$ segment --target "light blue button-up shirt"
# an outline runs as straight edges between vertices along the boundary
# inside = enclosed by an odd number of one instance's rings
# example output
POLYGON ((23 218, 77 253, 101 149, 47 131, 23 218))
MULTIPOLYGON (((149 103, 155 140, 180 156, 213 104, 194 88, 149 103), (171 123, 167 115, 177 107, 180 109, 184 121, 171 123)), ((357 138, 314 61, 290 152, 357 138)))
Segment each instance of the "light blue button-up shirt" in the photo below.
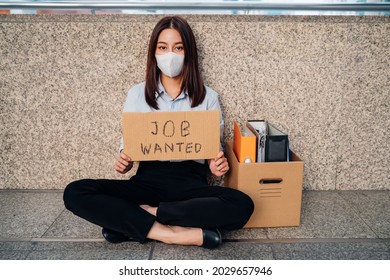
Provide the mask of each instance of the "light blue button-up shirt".
MULTIPOLYGON (((124 105, 123 112, 167 112, 190 111, 213 110, 218 110, 221 112, 220 125, 221 144, 223 139, 224 123, 217 92, 206 86, 206 95, 204 101, 196 107, 191 108, 191 100, 187 92, 183 92, 175 99, 169 96, 162 85, 161 81, 159 81, 159 85, 160 94, 156 93, 156 99, 159 109, 157 110, 148 105, 145 99, 145 83, 137 84, 128 91, 127 97, 124 105)), ((120 144, 120 150, 123 150, 123 137, 120 144)), ((200 163, 204 163, 204 160, 196 160, 200 163)))

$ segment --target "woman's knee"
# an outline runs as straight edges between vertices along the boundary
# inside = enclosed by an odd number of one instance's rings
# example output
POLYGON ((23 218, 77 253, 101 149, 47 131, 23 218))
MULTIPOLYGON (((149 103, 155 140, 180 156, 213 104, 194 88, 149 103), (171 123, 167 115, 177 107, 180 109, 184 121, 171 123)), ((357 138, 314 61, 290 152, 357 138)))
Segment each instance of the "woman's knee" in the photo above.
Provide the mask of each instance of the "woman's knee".
POLYGON ((84 179, 82 180, 74 181, 70 183, 66 186, 64 190, 63 197, 65 207, 69 210, 72 210, 73 207, 72 207, 79 198, 82 193, 84 188, 89 180, 90 179, 84 179))
POLYGON ((240 207, 241 205, 242 216, 246 218, 246 222, 250 218, 254 210, 254 204, 251 198, 246 194, 242 192, 241 191, 241 195, 240 202, 241 200, 240 207))
POLYGON ((234 203, 234 207, 231 207, 235 214, 231 213, 233 218, 234 216, 235 220, 233 227, 234 229, 238 229, 241 228, 247 223, 251 216, 254 210, 254 204, 251 198, 246 194, 240 191, 236 191, 234 195, 235 196, 234 203))

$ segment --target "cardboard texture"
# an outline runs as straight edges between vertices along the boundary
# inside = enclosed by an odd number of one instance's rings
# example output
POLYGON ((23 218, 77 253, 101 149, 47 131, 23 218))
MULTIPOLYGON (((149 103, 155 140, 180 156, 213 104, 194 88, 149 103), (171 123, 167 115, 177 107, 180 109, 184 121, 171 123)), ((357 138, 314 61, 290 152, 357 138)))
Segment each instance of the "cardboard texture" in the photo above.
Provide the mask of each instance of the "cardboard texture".
POLYGON ((267 227, 274 227, 297 226, 300 224, 300 219, 302 196, 302 185, 304 162, 291 151, 291 157, 289 162, 271 162, 249 163, 240 163, 234 153, 233 148, 233 142, 229 141, 226 146, 225 152, 230 166, 230 170, 225 176, 224 184, 229 187, 237 189, 245 193, 251 197, 255 205, 254 212, 244 228, 267 227))
POLYGON ((237 156, 239 163, 250 162, 256 162, 257 139, 253 132, 246 127, 240 128, 239 124, 234 120, 234 148, 233 146, 234 151, 237 156))
POLYGON ((218 153, 220 149, 220 111, 213 110, 207 111, 160 112, 149 112, 145 113, 135 112, 126 112, 122 113, 122 126, 124 145, 124 153, 131 157, 133 161, 164 160, 182 160, 205 159, 214 158, 218 153))

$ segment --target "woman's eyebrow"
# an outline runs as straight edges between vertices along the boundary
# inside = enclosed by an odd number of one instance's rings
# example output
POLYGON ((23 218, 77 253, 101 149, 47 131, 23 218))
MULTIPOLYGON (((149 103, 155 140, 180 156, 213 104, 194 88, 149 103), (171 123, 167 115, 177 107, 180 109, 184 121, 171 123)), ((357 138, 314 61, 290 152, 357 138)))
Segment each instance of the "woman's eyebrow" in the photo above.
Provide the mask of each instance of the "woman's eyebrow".
MULTIPOLYGON (((162 41, 158 41, 157 44, 169 44, 166 42, 162 41)), ((177 42, 175 42, 174 45, 181 44, 183 44, 183 42, 181 41, 177 42)))

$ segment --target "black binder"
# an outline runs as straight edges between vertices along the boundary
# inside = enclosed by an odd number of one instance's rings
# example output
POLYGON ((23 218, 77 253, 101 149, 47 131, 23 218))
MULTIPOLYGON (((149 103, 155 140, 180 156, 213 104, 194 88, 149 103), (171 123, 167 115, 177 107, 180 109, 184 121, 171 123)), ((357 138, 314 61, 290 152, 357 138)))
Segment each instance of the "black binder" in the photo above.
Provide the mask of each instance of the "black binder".
POLYGON ((275 128, 275 127, 268 123, 268 129, 266 138, 265 149, 265 162, 274 162, 289 161, 289 144, 288 135, 275 128))

